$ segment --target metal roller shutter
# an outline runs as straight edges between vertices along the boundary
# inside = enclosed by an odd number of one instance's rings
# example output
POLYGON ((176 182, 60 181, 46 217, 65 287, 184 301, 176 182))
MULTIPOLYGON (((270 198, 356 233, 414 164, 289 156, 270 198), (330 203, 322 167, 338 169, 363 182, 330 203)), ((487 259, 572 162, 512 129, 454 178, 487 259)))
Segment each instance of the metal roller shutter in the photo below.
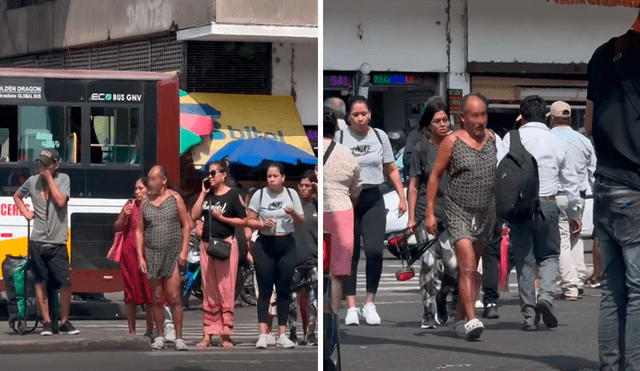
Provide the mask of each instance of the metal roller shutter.
POLYGON ((50 53, 9 58, 0 60, 0 67, 14 67, 60 69, 151 71, 157 72, 182 71, 184 56, 184 42, 177 41, 175 35, 163 35, 141 40, 120 42, 90 47, 55 51, 50 53))
POLYGON ((186 86, 188 92, 206 92, 252 94, 270 94, 272 82, 272 66, 271 43, 227 42, 201 42, 191 41, 186 43, 186 86))

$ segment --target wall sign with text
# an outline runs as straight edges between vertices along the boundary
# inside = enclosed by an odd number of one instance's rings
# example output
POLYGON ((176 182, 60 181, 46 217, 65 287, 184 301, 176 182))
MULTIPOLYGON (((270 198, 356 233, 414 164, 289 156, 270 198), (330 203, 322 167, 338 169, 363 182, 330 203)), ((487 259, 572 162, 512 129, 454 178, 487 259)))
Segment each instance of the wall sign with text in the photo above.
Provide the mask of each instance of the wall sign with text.
POLYGON ((450 112, 450 114, 455 115, 461 115, 461 102, 463 95, 462 89, 447 89, 448 100, 448 104, 450 112))
POLYGON ((354 72, 332 72, 330 73, 325 73, 323 77, 323 87, 333 87, 350 88, 353 86, 354 72))
POLYGON ((375 85, 421 85, 423 82, 423 77, 418 74, 389 74, 374 73, 372 76, 372 84, 375 85))

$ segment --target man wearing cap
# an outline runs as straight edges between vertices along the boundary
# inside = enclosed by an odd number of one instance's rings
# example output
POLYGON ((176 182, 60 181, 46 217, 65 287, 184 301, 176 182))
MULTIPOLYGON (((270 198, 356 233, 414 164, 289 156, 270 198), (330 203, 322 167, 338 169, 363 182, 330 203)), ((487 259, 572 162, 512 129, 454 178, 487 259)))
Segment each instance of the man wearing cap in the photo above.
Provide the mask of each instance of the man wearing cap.
MULTIPOLYGON (((557 194, 557 203, 560 210, 560 219, 559 223, 561 242, 561 250, 559 260, 562 293, 567 301, 576 301, 579 297, 579 292, 583 287, 587 273, 584 258, 584 246, 580 237, 581 225, 580 221, 571 221, 567 214, 568 198, 564 189, 560 187, 557 194)), ((561 139, 566 148, 567 156, 571 157, 571 162, 575 168, 575 172, 580 179, 579 190, 582 199, 586 198, 586 194, 591 192, 594 181, 594 174, 596 167, 595 151, 590 141, 583 135, 572 129, 571 124, 571 107, 566 102, 558 101, 551 105, 549 116, 552 129, 551 132, 561 139)), ((581 214, 584 207, 584 201, 582 205, 581 214)))
POLYGON ((52 323, 49 313, 49 301, 47 295, 47 285, 50 283, 54 289, 60 290, 60 309, 61 322, 59 328, 60 334, 70 334, 74 335, 80 333, 69 321, 69 312, 72 292, 71 287, 69 264, 69 258, 67 249, 68 233, 68 212, 67 207, 70 190, 70 180, 68 175, 58 172, 60 156, 56 150, 45 148, 40 153, 39 160, 39 174, 31 176, 16 192, 13 197, 16 205, 28 221, 34 220, 34 224, 28 248, 31 262, 31 269, 34 274, 36 283, 36 296, 39 308, 44 321, 44 325, 41 334, 45 336, 52 335, 52 323), (33 211, 27 209, 23 201, 24 197, 30 197, 33 205, 33 211))

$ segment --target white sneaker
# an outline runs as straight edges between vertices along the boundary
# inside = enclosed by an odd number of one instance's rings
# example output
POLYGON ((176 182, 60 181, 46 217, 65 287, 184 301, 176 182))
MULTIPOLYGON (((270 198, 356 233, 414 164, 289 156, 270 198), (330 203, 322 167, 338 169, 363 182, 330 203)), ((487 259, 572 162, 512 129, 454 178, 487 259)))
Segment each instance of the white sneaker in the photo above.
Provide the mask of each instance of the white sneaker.
POLYGON ((174 324, 171 322, 166 322, 165 325, 165 338, 166 342, 175 343, 176 339, 176 333, 174 324))
POLYGON ((287 349, 296 347, 296 344, 292 341, 290 340, 286 334, 282 334, 277 341, 277 344, 276 344, 278 348, 283 348, 287 349))
POLYGON ((350 326, 358 326, 359 324, 360 311, 359 308, 349 308, 347 312, 347 314, 345 318, 345 325, 350 326))
POLYGON ((375 306, 372 302, 368 304, 364 305, 362 312, 363 316, 368 324, 371 325, 378 325, 382 322, 378 314, 375 306))
POLYGON ((267 345, 270 346, 276 346, 277 340, 276 342, 276 337, 271 333, 270 333, 266 335, 267 337, 267 345))
POLYGON ((260 333, 259 338, 256 344, 256 348, 259 349, 266 349, 268 345, 267 335, 263 334, 261 334, 260 333))
POLYGON ((478 300, 475 303, 475 309, 484 309, 484 305, 482 301, 478 300))

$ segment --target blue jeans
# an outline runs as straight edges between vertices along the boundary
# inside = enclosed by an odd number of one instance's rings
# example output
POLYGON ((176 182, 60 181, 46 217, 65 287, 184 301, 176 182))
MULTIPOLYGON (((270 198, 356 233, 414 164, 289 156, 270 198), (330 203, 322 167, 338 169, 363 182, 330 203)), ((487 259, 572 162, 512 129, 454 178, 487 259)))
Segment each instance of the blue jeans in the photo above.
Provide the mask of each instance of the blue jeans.
POLYGON ((602 294, 600 306, 598 334, 599 346, 600 370, 640 370, 640 191, 599 177, 594 188, 594 210, 595 232, 600 244, 602 264, 602 294))

